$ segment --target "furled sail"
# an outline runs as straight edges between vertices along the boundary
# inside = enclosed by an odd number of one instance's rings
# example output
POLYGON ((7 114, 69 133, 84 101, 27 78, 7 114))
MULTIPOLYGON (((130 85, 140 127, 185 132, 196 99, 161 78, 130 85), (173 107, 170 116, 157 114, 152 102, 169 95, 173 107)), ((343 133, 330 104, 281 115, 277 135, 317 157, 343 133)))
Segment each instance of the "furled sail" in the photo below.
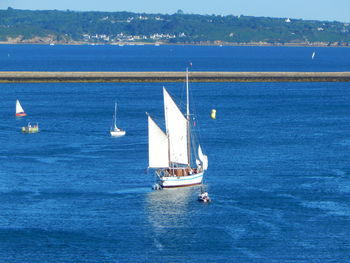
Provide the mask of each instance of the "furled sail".
POLYGON ((165 117, 167 133, 169 137, 170 158, 170 162, 184 164, 188 164, 187 135, 187 120, 177 106, 165 88, 163 88, 164 102, 165 117))
POLYGON ((203 169, 206 170, 207 170, 208 166, 208 157, 205 155, 204 155, 200 146, 199 144, 198 149, 198 156, 201 161, 203 165, 203 169))
POLYGON ((150 116, 148 116, 148 120, 149 148, 149 167, 152 168, 158 168, 169 167, 169 162, 168 143, 168 139, 166 135, 160 128, 153 120, 150 116))
POLYGON ((24 111, 19 101, 20 100, 16 100, 16 113, 24 113, 24 111))

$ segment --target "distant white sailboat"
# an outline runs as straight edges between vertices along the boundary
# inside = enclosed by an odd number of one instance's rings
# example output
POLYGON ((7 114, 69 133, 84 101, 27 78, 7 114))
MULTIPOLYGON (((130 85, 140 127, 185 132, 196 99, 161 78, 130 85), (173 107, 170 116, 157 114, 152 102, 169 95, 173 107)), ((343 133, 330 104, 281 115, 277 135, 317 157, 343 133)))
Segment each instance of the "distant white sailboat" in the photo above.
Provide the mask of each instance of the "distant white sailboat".
POLYGON ((154 188, 162 188, 181 187, 201 184, 203 179, 204 172, 208 167, 208 160, 207 156, 203 154, 200 145, 195 146, 194 136, 191 136, 194 131, 191 124, 190 116, 188 81, 188 69, 186 72, 186 99, 187 103, 185 116, 181 111, 165 88, 163 88, 166 131, 165 133, 148 114, 149 155, 149 168, 156 169, 157 183, 154 188), (198 148, 198 152, 193 150, 198 148))
POLYGON ((312 58, 313 60, 316 54, 314 51, 312 54, 312 58))
POLYGON ((18 117, 22 117, 27 115, 24 111, 24 110, 21 105, 19 101, 20 100, 16 100, 16 116, 18 117))
POLYGON ((115 101, 115 111, 113 117, 113 124, 110 131, 111 136, 115 137, 124 136, 126 133, 127 132, 117 127, 116 123, 117 113, 117 104, 115 101))

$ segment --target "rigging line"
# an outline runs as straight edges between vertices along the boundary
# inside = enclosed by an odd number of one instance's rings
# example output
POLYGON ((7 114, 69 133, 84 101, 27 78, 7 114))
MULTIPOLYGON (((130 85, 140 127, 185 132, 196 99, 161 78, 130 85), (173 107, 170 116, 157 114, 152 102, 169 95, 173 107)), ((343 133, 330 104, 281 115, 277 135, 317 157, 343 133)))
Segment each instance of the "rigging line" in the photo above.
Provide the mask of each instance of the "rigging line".
MULTIPOLYGON (((192 110, 192 114, 195 119, 194 121, 196 122, 196 128, 194 134, 196 135, 197 143, 198 145, 202 140, 202 133, 201 135, 202 128, 201 123, 202 123, 201 119, 202 120, 201 116, 197 113, 197 108, 196 101, 198 100, 194 100, 193 97, 194 97, 193 92, 190 92, 191 99, 193 103, 191 105, 192 110)), ((204 152, 204 149, 201 144, 201 147, 204 152)))
POLYGON ((196 141, 194 142, 198 144, 201 138, 200 136, 200 132, 198 132, 202 129, 200 127, 201 120, 200 116, 197 113, 197 109, 196 100, 194 100, 194 97, 193 92, 190 92, 190 98, 192 101, 191 105, 192 115, 191 113, 192 119, 191 118, 192 123, 192 126, 195 128, 192 128, 192 130, 196 140, 196 141))
POLYGON ((184 112, 184 110, 186 103, 182 100, 184 100, 182 94, 180 97, 175 95, 175 94, 167 89, 167 91, 177 106, 180 110, 183 115, 186 115, 182 112, 184 112))
MULTIPOLYGON (((199 132, 200 128, 199 129, 200 125, 198 125, 198 118, 197 111, 196 100, 194 100, 194 96, 192 91, 193 90, 189 88, 189 93, 190 99, 192 102, 190 106, 191 110, 190 116, 191 136, 191 144, 192 154, 194 155, 195 159, 198 159, 197 147, 198 147, 200 140, 200 136, 199 132), (195 122, 195 126, 194 124, 195 122)), ((184 83, 184 87, 186 84, 187 83, 184 83)))

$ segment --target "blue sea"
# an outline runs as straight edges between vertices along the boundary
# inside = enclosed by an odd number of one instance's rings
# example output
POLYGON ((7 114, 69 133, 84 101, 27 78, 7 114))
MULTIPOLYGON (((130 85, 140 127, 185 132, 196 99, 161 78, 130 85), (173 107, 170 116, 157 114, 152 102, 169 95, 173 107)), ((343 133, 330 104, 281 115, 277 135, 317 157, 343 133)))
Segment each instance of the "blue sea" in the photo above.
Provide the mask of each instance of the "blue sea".
MULTIPOLYGON (((200 187, 155 191, 151 189, 155 179, 152 172, 148 171, 147 112, 163 125, 162 88, 163 84, 177 100, 182 98, 184 83, 0 83, 0 262, 8 263, 127 262, 155 262, 159 263, 190 262, 268 262, 274 263, 349 262, 350 241, 350 83, 329 83, 190 83, 194 107, 203 150, 209 157, 209 168, 205 175, 204 186, 213 201, 207 205, 196 201, 200 187), (115 100, 118 100, 118 126, 126 130, 126 136, 121 138, 109 137, 115 100), (40 134, 21 134, 21 127, 29 122, 39 122, 40 134), (14 117, 16 99, 19 99, 28 116, 20 119, 14 117), (217 120, 210 119, 211 109, 217 109, 217 120)), ((174 46, 58 46, 0 45, 0 71, 182 71, 192 61, 192 71, 350 71, 350 48, 230 47, 174 46), (311 59, 312 52, 316 52, 315 59, 311 59)))

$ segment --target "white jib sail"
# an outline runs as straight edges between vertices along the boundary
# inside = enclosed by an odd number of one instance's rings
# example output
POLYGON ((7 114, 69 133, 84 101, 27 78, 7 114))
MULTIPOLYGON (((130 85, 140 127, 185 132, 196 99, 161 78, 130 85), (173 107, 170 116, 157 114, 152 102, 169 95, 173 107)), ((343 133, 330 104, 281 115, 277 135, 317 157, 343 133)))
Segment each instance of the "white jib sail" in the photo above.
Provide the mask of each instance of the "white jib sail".
POLYGON ((199 158, 202 162, 203 166, 203 170, 207 170, 208 166, 208 157, 205 155, 204 155, 200 146, 199 144, 198 149, 198 156, 199 158))
POLYGON ((149 115, 148 117, 148 126, 149 148, 149 167, 152 168, 158 168, 169 167, 169 162, 168 143, 168 139, 166 135, 160 128, 153 120, 149 115))
POLYGON ((16 100, 16 113, 20 113, 24 112, 24 111, 19 101, 20 100, 16 100))
POLYGON ((166 125, 167 132, 169 137, 170 157, 170 162, 184 164, 188 164, 187 139, 187 120, 177 106, 165 88, 163 88, 164 102, 165 117, 166 125))

